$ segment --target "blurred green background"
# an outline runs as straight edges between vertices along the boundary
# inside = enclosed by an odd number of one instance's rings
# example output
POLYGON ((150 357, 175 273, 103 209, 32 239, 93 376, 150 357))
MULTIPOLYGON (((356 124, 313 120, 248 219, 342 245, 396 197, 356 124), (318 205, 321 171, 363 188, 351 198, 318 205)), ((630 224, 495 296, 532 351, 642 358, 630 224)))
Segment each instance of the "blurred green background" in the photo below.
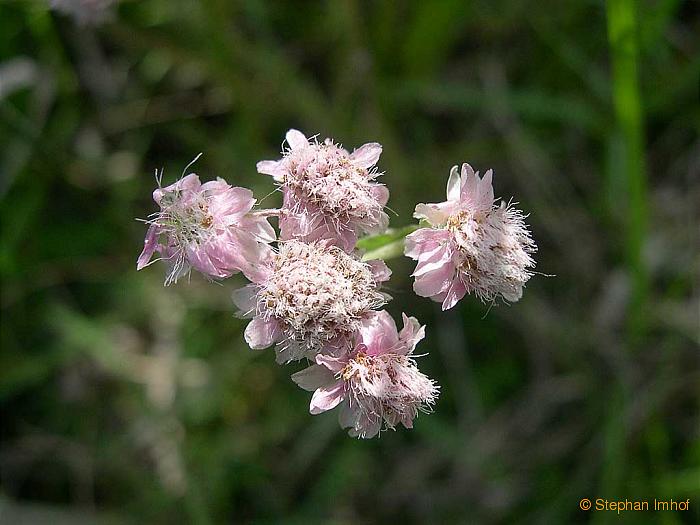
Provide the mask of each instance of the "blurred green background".
POLYGON ((0 0, 1 355, 0 523, 571 523, 698 523, 700 519, 700 315, 698 303, 700 172, 700 3, 674 0, 575 0, 328 1, 123 0, 102 24, 89 25, 48 9, 45 1, 0 0), (390 313, 409 312, 428 325, 420 367, 443 386, 434 414, 419 416, 414 431, 387 432, 373 441, 353 440, 337 427, 336 414, 308 415, 309 396, 288 379, 301 365, 276 366, 272 351, 249 351, 228 297, 242 277, 211 286, 200 277, 164 289, 162 266, 134 270, 146 227, 133 219, 153 212, 154 169, 165 168, 164 183, 172 183, 196 153, 204 153, 195 168, 204 181, 218 176, 253 189, 265 207, 280 204, 270 178, 255 173, 256 160, 277 158, 285 132, 289 127, 334 138, 350 148, 372 140, 385 145, 379 165, 391 193, 392 226, 408 225, 416 202, 442 201, 449 168, 466 160, 479 170, 494 169, 496 194, 520 202, 539 246, 538 271, 555 277, 534 276, 519 304, 489 308, 469 297, 448 313, 412 293, 409 259, 391 259, 390 313), (580 498, 651 499, 691 500, 690 512, 618 514, 578 510, 580 498))

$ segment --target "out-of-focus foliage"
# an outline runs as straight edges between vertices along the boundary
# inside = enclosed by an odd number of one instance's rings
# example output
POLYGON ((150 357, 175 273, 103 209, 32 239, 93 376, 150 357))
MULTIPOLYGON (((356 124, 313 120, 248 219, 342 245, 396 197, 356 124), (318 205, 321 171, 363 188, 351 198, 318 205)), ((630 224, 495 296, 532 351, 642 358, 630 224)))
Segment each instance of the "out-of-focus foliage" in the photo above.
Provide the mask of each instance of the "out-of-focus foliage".
POLYGON ((254 0, 123 0, 102 27, 86 26, 47 10, 45 1, 0 1, 0 192, 2 200, 0 401, 2 408, 0 521, 65 523, 462 523, 603 521, 613 516, 579 511, 580 498, 691 498, 691 512, 634 515, 638 522, 691 523, 700 517, 698 264, 700 15, 697 2, 639 0, 636 20, 642 119, 631 131, 641 133, 645 163, 631 175, 649 183, 640 198, 629 199, 630 169, 625 163, 625 131, 612 78, 605 3, 499 0, 285 2, 254 0), (372 140, 385 145, 380 165, 391 192, 392 226, 407 226, 415 203, 442 200, 449 167, 466 160, 481 171, 494 167, 496 194, 518 198, 539 244, 538 270, 555 277, 535 276, 519 304, 489 308, 469 298, 448 314, 411 292, 411 261, 392 258, 391 313, 410 312, 429 326, 420 366, 443 385, 435 413, 419 417, 414 431, 389 432, 370 442, 352 440, 336 427, 335 414, 308 415, 308 397, 288 379, 300 367, 275 365, 273 351, 253 352, 243 342, 244 321, 235 318, 228 294, 244 281, 235 278, 218 287, 199 278, 163 289, 161 266, 134 271, 145 228, 133 219, 153 212, 154 170, 163 167, 169 184, 198 152, 205 153, 195 166, 203 181, 218 176, 252 189, 270 208, 280 201, 268 177, 255 174, 255 161, 276 156, 287 127, 336 138, 350 148, 372 140), (637 287, 627 250, 629 236, 640 235, 645 284, 637 287), (632 295, 640 317, 629 323, 632 295))

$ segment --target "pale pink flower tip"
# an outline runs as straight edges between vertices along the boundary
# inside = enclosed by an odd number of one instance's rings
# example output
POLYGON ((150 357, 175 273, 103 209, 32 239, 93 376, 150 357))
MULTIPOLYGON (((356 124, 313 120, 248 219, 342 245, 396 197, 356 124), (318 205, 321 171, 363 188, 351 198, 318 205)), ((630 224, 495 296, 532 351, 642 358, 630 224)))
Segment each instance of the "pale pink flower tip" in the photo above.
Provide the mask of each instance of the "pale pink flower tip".
POLYGON ((309 391, 314 391, 310 405, 310 413, 317 414, 341 405, 339 419, 341 426, 349 429, 349 434, 355 437, 370 438, 379 434, 383 427, 393 429, 399 424, 411 429, 418 411, 429 412, 439 396, 439 387, 430 379, 419 371, 412 355, 417 343, 424 338, 424 329, 415 318, 403 315, 404 328, 399 333, 391 316, 385 310, 368 314, 363 320, 349 346, 334 355, 317 354, 315 364, 293 375, 292 379, 301 387, 309 391))
POLYGON ((260 349, 276 344, 278 362, 286 362, 313 356, 323 349, 342 343, 343 339, 354 332, 366 313, 385 304, 389 296, 379 291, 380 283, 388 279, 390 272, 382 261, 361 262, 356 255, 349 254, 325 241, 307 243, 291 240, 280 243, 279 249, 253 279, 254 283, 234 292, 233 299, 243 317, 253 317, 243 335, 251 348, 260 349))
POLYGON ((213 279, 225 278, 242 270, 247 276, 254 275, 257 261, 263 260, 270 249, 266 244, 275 240, 275 232, 265 217, 251 211, 255 201, 250 190, 228 185, 222 178, 202 184, 196 174, 189 174, 166 188, 160 187, 153 192, 153 199, 161 208, 147 222, 149 226, 146 236, 143 251, 137 260, 137 269, 141 269, 149 264, 153 255, 157 250, 170 267, 164 284, 169 285, 188 273, 192 268, 213 279))
POLYGON ((462 164, 461 176, 456 165, 452 168, 447 187, 447 200, 442 203, 417 205, 414 216, 428 222, 431 228, 422 228, 406 237, 405 254, 418 262, 413 274, 415 278, 414 289, 417 294, 441 302, 443 310, 451 308, 467 293, 473 293, 483 301, 491 301, 500 296, 506 301, 515 302, 521 298, 523 287, 533 274, 534 261, 531 255, 537 248, 525 223, 523 213, 505 202, 495 203, 491 169, 481 179, 468 164, 462 164))
POLYGON ((277 161, 262 161, 257 164, 258 172, 271 175, 282 188, 284 201, 280 221, 281 238, 309 241, 328 239, 348 252, 354 248, 358 235, 380 233, 387 229, 389 219, 383 209, 388 200, 389 193, 385 186, 374 181, 380 174, 375 167, 383 148, 379 143, 367 143, 350 153, 329 139, 321 143, 309 139, 299 131, 292 129, 286 133, 287 148, 283 151, 283 158, 277 161))

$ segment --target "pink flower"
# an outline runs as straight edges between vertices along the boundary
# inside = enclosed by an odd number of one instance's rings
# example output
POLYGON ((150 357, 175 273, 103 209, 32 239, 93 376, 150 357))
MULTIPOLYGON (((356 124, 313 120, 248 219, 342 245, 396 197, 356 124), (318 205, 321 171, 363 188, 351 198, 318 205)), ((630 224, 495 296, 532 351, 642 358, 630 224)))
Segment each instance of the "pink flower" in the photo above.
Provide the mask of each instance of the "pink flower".
POLYGON ((428 412, 437 399, 440 388, 434 382, 418 370, 412 354, 418 342, 424 338, 424 329, 415 318, 403 315, 404 328, 399 333, 391 316, 385 311, 371 313, 363 319, 350 346, 335 355, 318 354, 315 359, 317 363, 293 375, 292 379, 301 387, 309 391, 314 391, 310 405, 310 413, 317 414, 341 405, 339 417, 341 427, 350 429, 349 434, 354 437, 369 438, 376 436, 384 426, 393 429, 400 423, 407 428, 412 428, 414 419, 419 411, 428 412))
POLYGON ((272 175, 282 188, 284 201, 280 222, 281 238, 311 241, 325 239, 330 240, 348 252, 353 249, 360 233, 382 233, 388 227, 388 215, 382 211, 387 202, 389 194, 385 186, 374 181, 379 175, 375 167, 383 148, 377 143, 368 143, 350 153, 327 138, 322 144, 314 140, 310 142, 301 132, 291 129, 286 134, 287 148, 282 159, 278 161, 262 161, 257 164, 258 173, 272 175))
POLYGON ((254 275, 256 264, 271 249, 265 244, 275 240, 275 232, 263 214, 250 211, 256 202, 250 190, 228 185, 222 178, 202 184, 196 174, 189 174, 171 185, 153 191, 153 199, 161 208, 150 220, 143 251, 136 262, 138 271, 147 266, 156 250, 169 264, 169 269, 165 282, 166 286, 176 281, 183 275, 189 273, 192 268, 213 279, 227 278, 241 270, 247 275, 254 275))
POLYGON ((255 283, 234 291, 233 300, 243 317, 253 317, 245 331, 245 339, 252 349, 264 349, 276 343, 277 359, 281 363, 313 356, 324 348, 337 345, 355 330, 366 313, 385 304, 389 296, 379 291, 380 283, 388 279, 391 272, 382 261, 361 262, 357 256, 347 253, 326 241, 307 243, 295 240, 281 242, 277 252, 273 254, 251 279, 255 283))
POLYGON ((416 206, 414 217, 426 220, 431 227, 420 229, 406 237, 405 254, 418 262, 414 274, 414 289, 417 294, 441 302, 443 310, 451 308, 467 293, 473 293, 483 301, 491 301, 500 296, 507 301, 515 302, 521 298, 523 287, 533 274, 531 270, 536 264, 531 256, 536 250, 536 246, 524 222, 525 216, 510 204, 494 202, 491 169, 481 179, 468 164, 462 164, 461 177, 456 166, 452 168, 447 187, 447 201, 436 204, 420 204, 416 206))

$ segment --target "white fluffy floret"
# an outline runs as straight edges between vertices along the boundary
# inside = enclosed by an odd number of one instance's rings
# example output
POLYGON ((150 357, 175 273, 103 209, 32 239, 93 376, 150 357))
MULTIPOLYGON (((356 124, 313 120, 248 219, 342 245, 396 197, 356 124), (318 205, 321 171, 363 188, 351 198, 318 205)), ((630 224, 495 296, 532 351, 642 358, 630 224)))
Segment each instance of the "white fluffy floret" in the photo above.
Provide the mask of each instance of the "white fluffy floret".
POLYGON ((268 278, 260 286, 257 296, 257 311, 262 317, 278 321, 286 339, 281 343, 291 351, 290 359, 299 359, 309 350, 316 352, 326 343, 354 331, 363 314, 386 303, 386 296, 378 291, 378 283, 370 265, 334 246, 328 246, 322 242, 307 244, 296 240, 281 243, 268 278))
POLYGON ((388 218, 383 211, 383 203, 377 199, 376 183, 372 181, 379 175, 375 169, 371 171, 353 161, 345 150, 328 139, 322 143, 311 143, 307 148, 290 150, 288 159, 290 170, 285 174, 284 183, 299 195, 299 201, 312 203, 327 217, 341 222, 348 221, 360 225, 365 232, 381 231, 387 227, 388 218))
POLYGON ((521 298, 523 287, 533 274, 531 270, 536 263, 530 254, 536 251, 536 246, 525 224, 523 213, 519 210, 502 202, 489 209, 475 211, 463 210, 450 217, 447 222, 448 228, 453 232, 461 263, 459 267, 460 273, 468 288, 483 301, 490 302, 500 295, 507 301, 515 302, 521 298))

